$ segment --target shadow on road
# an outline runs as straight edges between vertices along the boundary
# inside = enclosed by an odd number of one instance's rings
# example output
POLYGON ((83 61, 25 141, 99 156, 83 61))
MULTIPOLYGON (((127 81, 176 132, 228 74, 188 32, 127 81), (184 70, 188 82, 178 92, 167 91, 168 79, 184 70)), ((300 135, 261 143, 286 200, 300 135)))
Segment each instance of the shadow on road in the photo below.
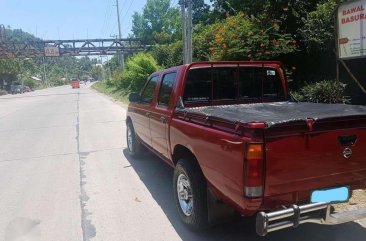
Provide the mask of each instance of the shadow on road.
POLYGON ((305 224, 296 229, 290 229, 278 231, 270 234, 265 237, 256 236, 254 220, 245 218, 216 226, 204 232, 194 232, 188 229, 181 222, 178 215, 173 198, 172 177, 173 179, 173 169, 167 165, 152 153, 148 153, 143 157, 139 159, 131 159, 126 148, 123 153, 134 169, 153 197, 160 206, 182 240, 207 240, 234 241, 238 240, 253 241, 259 240, 282 241, 291 241, 295 240, 300 241, 357 241, 366 240, 366 229, 354 222, 335 226, 330 226, 311 224, 305 224))

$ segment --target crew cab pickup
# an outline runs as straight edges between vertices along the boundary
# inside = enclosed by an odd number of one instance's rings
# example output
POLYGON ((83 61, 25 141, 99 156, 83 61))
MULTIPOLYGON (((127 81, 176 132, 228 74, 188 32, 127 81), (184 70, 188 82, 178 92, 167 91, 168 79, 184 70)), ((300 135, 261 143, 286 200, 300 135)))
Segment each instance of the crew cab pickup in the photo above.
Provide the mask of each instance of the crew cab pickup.
POLYGON ((146 147, 175 169, 173 180, 174 196, 178 212, 183 222, 195 230, 206 227, 220 216, 218 210, 231 210, 243 216, 256 216, 256 232, 263 236, 270 232, 285 228, 296 227, 303 223, 312 222, 323 224, 337 224, 366 218, 366 209, 336 212, 331 204, 348 201, 354 189, 366 189, 366 107, 341 104, 298 103, 290 97, 284 68, 280 62, 201 62, 171 68, 152 74, 139 94, 135 93, 131 94, 126 118, 128 151, 131 156, 137 157, 146 147))

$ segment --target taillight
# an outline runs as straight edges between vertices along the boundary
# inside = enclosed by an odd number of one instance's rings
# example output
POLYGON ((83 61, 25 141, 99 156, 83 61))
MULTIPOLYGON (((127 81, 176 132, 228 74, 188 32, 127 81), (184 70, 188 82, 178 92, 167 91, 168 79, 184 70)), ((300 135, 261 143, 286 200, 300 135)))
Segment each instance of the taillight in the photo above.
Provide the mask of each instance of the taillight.
POLYGON ((263 148, 263 144, 255 143, 248 143, 246 149, 245 157, 244 174, 244 186, 245 196, 250 197, 259 197, 263 195, 263 155, 264 157, 263 148))

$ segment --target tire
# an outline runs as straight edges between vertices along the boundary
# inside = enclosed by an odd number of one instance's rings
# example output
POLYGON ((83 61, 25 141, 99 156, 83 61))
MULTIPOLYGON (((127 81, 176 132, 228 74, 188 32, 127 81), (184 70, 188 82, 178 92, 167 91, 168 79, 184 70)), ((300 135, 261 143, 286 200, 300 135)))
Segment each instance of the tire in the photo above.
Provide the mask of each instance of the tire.
POLYGON ((133 126, 131 122, 128 122, 127 125, 126 137, 128 150, 130 156, 133 157, 140 157, 142 153, 142 145, 135 133, 133 126))
POLYGON ((201 170, 193 158, 185 158, 179 160, 174 171, 173 187, 176 206, 182 222, 192 229, 197 231, 202 230, 208 227, 208 217, 207 194, 206 181, 203 175, 201 170))

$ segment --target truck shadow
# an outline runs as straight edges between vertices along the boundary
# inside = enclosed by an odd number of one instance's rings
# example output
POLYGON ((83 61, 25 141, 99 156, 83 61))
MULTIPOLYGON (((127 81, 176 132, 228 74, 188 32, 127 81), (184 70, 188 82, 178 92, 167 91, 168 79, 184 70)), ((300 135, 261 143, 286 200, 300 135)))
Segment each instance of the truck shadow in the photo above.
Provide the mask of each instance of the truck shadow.
POLYGON ((193 232, 181 223, 174 203, 172 187, 173 169, 153 154, 149 152, 144 157, 137 159, 131 159, 126 148, 123 153, 139 177, 163 211, 182 240, 208 240, 233 241, 238 240, 253 241, 260 240, 283 241, 291 241, 295 240, 302 241, 356 241, 365 240, 366 234, 366 228, 354 222, 335 226, 330 226, 311 224, 305 224, 296 229, 290 229, 278 231, 267 235, 266 237, 260 237, 255 234, 255 223, 253 218, 241 218, 237 220, 222 224, 216 226, 203 232, 193 232))

